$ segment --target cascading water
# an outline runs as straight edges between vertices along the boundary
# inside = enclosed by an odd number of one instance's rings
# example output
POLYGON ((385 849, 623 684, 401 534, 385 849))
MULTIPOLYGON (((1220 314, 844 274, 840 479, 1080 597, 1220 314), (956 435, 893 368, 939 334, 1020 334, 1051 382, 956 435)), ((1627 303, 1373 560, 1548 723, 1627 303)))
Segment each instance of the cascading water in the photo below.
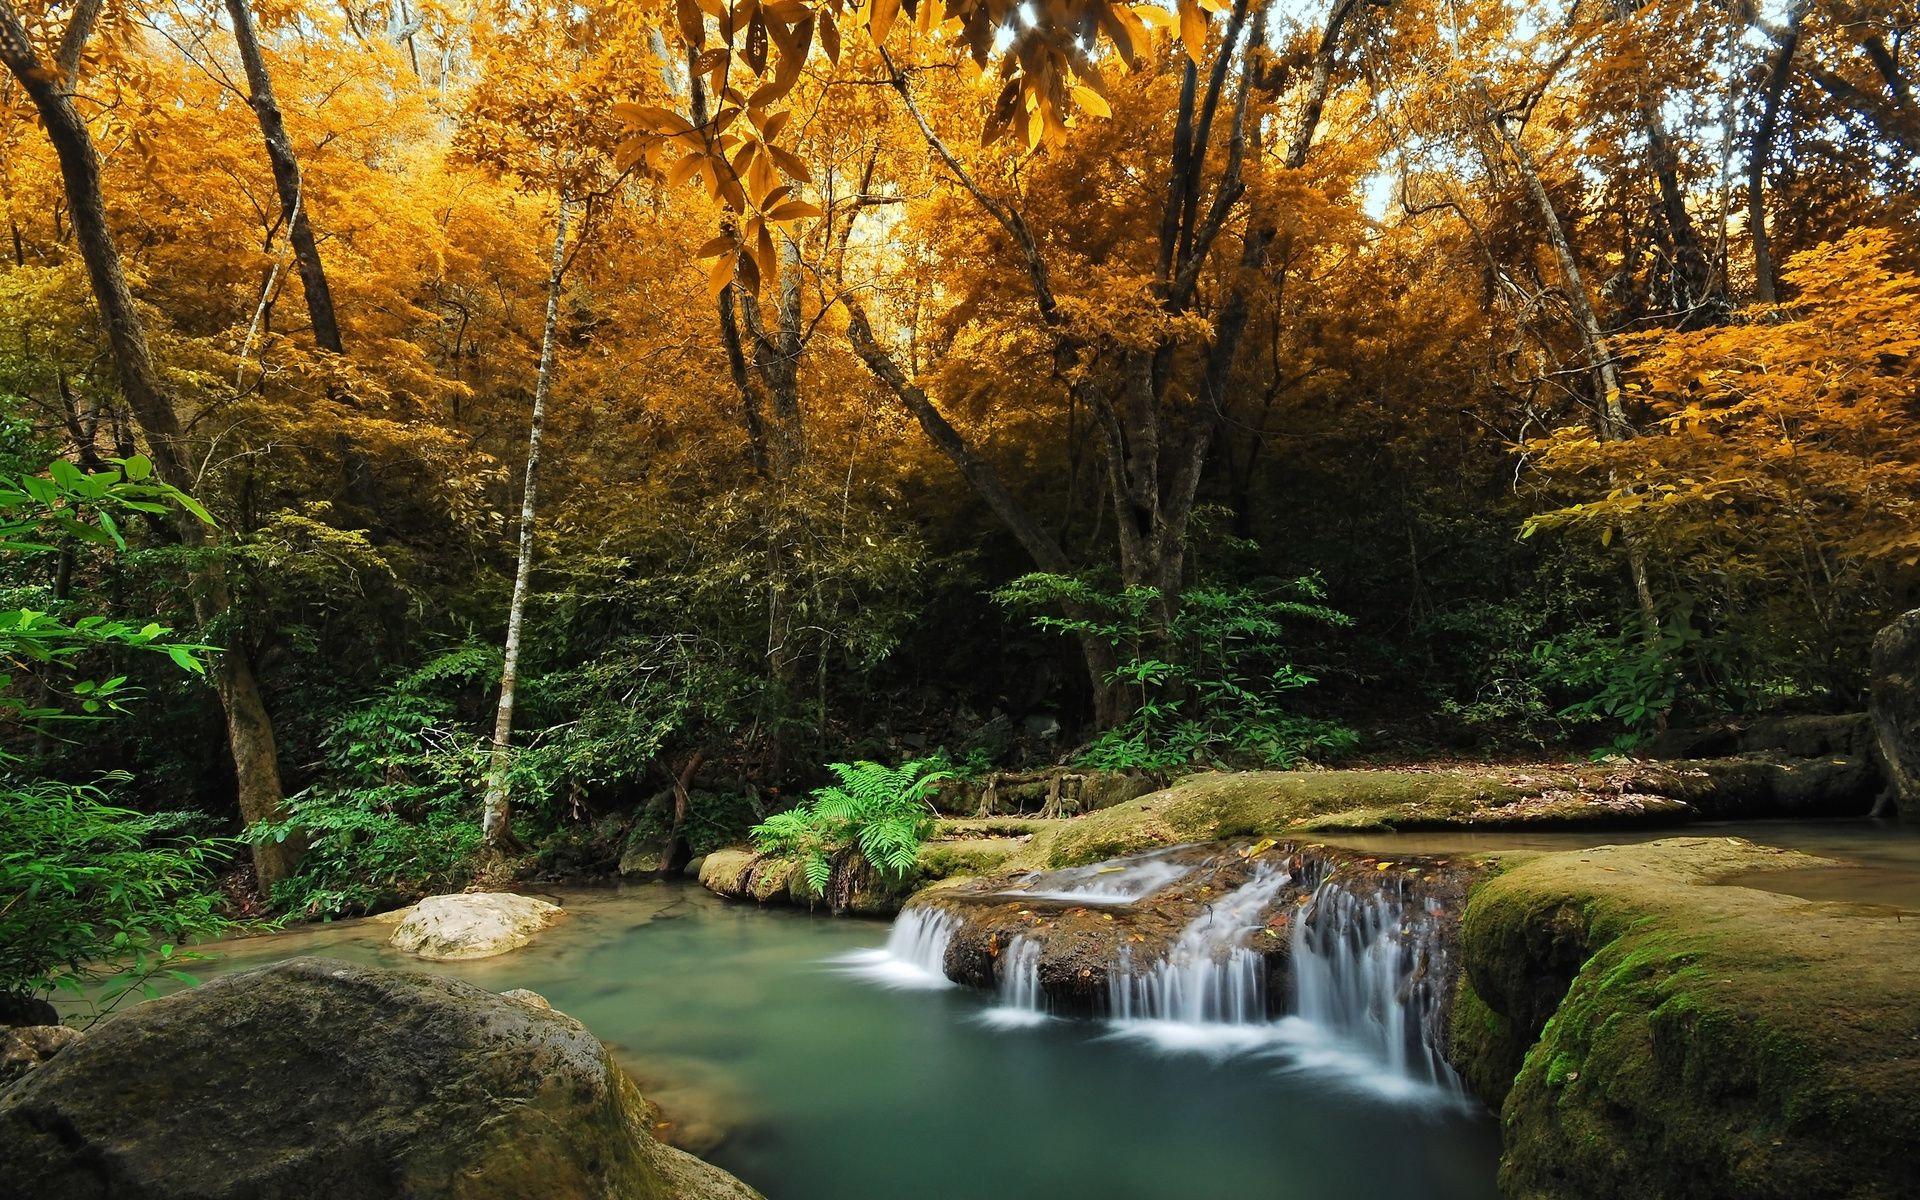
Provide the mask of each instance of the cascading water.
POLYGON ((1109 1015, 1120 1021, 1146 1020, 1199 1024, 1248 1025, 1268 1021, 1266 957, 1244 943, 1261 929, 1261 917, 1292 875, 1264 863, 1256 868, 1253 878, 1213 904, 1183 930, 1164 958, 1139 975, 1134 972, 1130 948, 1122 945, 1119 959, 1108 975, 1109 1015))
POLYGON ((1195 864, 1174 859, 1172 851, 1156 851, 1084 867, 1062 869, 1037 873, 1001 894, 1027 899, 1068 901, 1085 905, 1126 904, 1136 902, 1183 879, 1195 869, 1195 864))
POLYGON ((889 987, 905 990, 931 990, 953 987, 944 969, 947 953, 960 926, 958 918, 941 910, 929 908, 908 908, 902 911, 892 927, 886 945, 877 950, 855 952, 836 960, 851 971, 889 987))
POLYGON ((1438 915, 1431 903, 1408 895, 1405 886, 1388 883, 1368 897, 1357 894, 1331 878, 1315 890, 1308 909, 1294 924, 1290 948, 1294 1009, 1299 1018, 1382 1062, 1393 1077, 1462 1094, 1464 1088, 1440 1051, 1444 1034, 1444 990, 1451 978, 1444 941, 1437 934, 1438 915))
POLYGON ((946 987, 948 975, 994 989, 997 1002, 981 1019, 1008 1028, 1043 1023, 1051 1011, 1106 1014, 1116 1034, 1145 1040, 1162 1049, 1214 1053, 1270 1052, 1291 1067, 1325 1069, 1374 1091, 1400 1095, 1466 1092, 1443 1057, 1451 921, 1437 897, 1447 891, 1435 874, 1359 875, 1353 857, 1315 847, 1271 849, 1264 858, 1203 858, 1188 847, 1022 878, 1016 887, 949 894, 943 904, 911 906, 902 912, 884 949, 855 960, 859 971, 893 987, 946 987), (1191 915, 1170 942, 1143 943, 1139 931, 1163 928, 1168 907, 1191 915), (1244 880, 1216 898, 1190 876, 1244 880), (1273 995, 1269 979, 1290 976, 1285 994, 1273 995))
POLYGON ((1015 937, 1001 952, 996 966, 998 1005, 982 1015, 989 1023, 1005 1027, 1016 1027, 1039 1023, 1046 1019, 1045 997, 1039 979, 1040 943, 1032 938, 1015 937))

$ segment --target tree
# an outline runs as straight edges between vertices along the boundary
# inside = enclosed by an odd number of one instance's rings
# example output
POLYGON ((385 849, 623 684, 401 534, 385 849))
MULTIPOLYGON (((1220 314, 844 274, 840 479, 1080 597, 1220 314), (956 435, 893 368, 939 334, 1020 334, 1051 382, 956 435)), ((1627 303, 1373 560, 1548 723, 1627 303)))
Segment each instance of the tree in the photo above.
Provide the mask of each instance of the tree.
MULTIPOLYGON (((10 1, 0 3, 0 55, 35 107, 58 156, 75 237, 111 347, 121 391, 145 435, 161 481, 182 489, 193 477, 180 451, 181 424, 153 363, 144 323, 134 302, 106 214, 98 156, 74 93, 85 48, 102 6, 95 0, 82 0, 70 18, 49 59, 36 46, 10 1)), ((217 658, 212 672, 225 714, 241 813, 250 822, 277 816, 282 794, 274 732, 244 647, 236 646, 217 658)), ((292 840, 253 848, 255 871, 262 889, 289 874, 298 856, 298 843, 292 840)), ((203 624, 218 618, 229 608, 229 594, 217 566, 208 566, 197 581, 196 604, 203 624)), ((206 541, 200 524, 180 521, 178 534, 189 546, 206 541)))

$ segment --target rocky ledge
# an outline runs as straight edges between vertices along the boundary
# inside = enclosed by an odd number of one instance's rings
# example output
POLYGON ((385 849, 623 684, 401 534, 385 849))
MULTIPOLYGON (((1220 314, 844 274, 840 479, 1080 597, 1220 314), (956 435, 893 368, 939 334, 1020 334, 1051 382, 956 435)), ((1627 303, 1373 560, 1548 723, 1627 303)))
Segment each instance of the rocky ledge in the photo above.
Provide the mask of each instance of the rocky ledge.
POLYGON ((1821 865, 1806 856, 1716 836, 1539 855, 1506 855, 1496 875, 1475 888, 1464 918, 1450 1057, 1478 1092, 1502 1112, 1502 1192, 1514 1200, 1583 1200, 1598 1196, 1752 1200, 1885 1200, 1920 1195, 1920 919, 1898 908, 1817 902, 1737 885, 1747 872, 1821 865))
POLYGON ((758 1194, 724 1172, 652 1139, 646 1102, 599 1041, 571 1017, 452 980, 315 958, 300 958, 223 978, 113 1016, 0 1092, 0 1146, 6 1147, 7 1170, 0 1191, 45 1200, 564 1200, 758 1200, 758 1194))
POLYGON ((737 849, 714 852, 701 862, 699 878, 711 890, 730 898, 825 907, 837 912, 891 915, 919 890, 943 881, 1089 864, 1157 848, 1265 836, 1297 842, 1339 833, 1458 830, 1667 828, 1703 819, 1865 816, 1882 787, 1880 773, 1864 746, 1802 737, 1795 750, 1831 750, 1814 756, 1769 750, 1719 758, 1643 763, 1196 774, 1160 791, 1066 819, 1007 817, 943 820, 906 877, 883 876, 850 851, 835 859, 833 880, 821 897, 810 892, 796 862, 737 849))

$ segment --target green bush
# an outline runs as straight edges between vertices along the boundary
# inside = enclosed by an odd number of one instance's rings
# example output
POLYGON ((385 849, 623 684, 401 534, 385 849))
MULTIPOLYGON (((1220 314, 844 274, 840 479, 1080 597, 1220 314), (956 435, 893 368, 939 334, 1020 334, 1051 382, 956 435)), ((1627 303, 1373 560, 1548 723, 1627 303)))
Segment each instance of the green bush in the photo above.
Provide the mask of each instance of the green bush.
POLYGON ((943 758, 914 759, 892 768, 876 762, 832 763, 828 768, 840 782, 814 791, 808 803, 771 817, 750 830, 758 850, 766 855, 799 859, 808 886, 816 896, 823 893, 832 876, 832 857, 850 847, 857 847, 864 858, 877 869, 899 877, 914 868, 922 844, 932 830, 936 816, 929 799, 939 783, 953 776, 943 758))
MULTIPOLYGON (((217 935, 230 924, 217 914, 212 865, 227 857, 228 842, 194 835, 192 814, 145 814, 111 805, 101 784, 125 782, 125 774, 106 775, 96 785, 78 785, 19 773, 15 755, 0 754, 0 895, 0 995, 34 996, 60 990, 83 994, 108 1007, 134 988, 151 994, 153 976, 164 973, 191 981, 172 964, 187 956, 176 948, 189 939, 217 935)), ((163 654, 184 671, 203 674, 202 646, 172 640, 168 628, 83 612, 83 601, 68 598, 44 610, 25 606, 0 614, 0 726, 14 732, 45 734, 60 725, 72 740, 123 710, 132 693, 125 675, 97 678, 84 665, 116 650, 163 654)), ((151 463, 139 456, 115 461, 114 471, 88 473, 57 459, 40 475, 0 475, 0 551, 13 578, 36 558, 89 547, 107 555, 126 548, 120 524, 131 517, 165 516, 179 506, 205 521, 204 510, 178 490, 153 479, 151 463)))
POLYGON ((216 913, 212 866, 226 858, 228 841, 194 836, 191 830, 198 814, 144 814, 112 806, 101 787, 37 780, 0 783, 0 994, 32 997, 59 989, 76 994, 105 982, 97 1002, 107 1006, 134 987, 151 993, 151 977, 162 973, 190 983, 192 979, 170 965, 183 956, 175 948, 191 940, 219 935, 231 924, 216 913))
POLYGON ((498 655, 490 649, 469 643, 438 655, 373 698, 337 717, 323 740, 323 779, 287 799, 283 820, 257 823, 248 830, 249 839, 283 839, 298 832, 308 845, 296 874, 274 886, 273 901, 283 909, 315 918, 369 911, 464 884, 480 841, 478 797, 486 775, 486 741, 460 718, 457 692, 498 678, 498 655))
POLYGON ((1039 628, 1100 638, 1111 644, 1120 663, 1108 681, 1126 685, 1134 700, 1128 721, 1102 733, 1081 753, 1081 764, 1103 770, 1171 770, 1205 762, 1223 766, 1245 763, 1286 768, 1310 757, 1328 757, 1352 748, 1358 735, 1343 725, 1298 714, 1281 703, 1284 695, 1317 682, 1289 662, 1287 623, 1303 621, 1337 628, 1352 624, 1349 617, 1318 602, 1325 597, 1318 580, 1306 578, 1258 587, 1197 587, 1184 592, 1171 619, 1162 619, 1160 592, 1137 584, 1114 593, 1072 577, 1037 572, 1015 580, 993 593, 996 602, 1030 614, 1039 628))

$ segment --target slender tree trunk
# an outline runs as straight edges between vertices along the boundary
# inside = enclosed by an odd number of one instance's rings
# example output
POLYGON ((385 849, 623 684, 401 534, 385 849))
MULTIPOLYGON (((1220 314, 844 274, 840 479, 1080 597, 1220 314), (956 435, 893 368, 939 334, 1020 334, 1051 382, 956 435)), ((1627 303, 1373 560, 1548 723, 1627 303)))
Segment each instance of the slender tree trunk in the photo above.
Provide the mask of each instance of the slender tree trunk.
MULTIPOLYGON (((75 241, 86 267, 122 393, 147 439, 150 456, 161 479, 185 491, 194 481, 180 446, 181 422, 154 366, 144 327, 106 216, 99 161, 89 130, 74 104, 71 88, 83 45, 101 5, 84 0, 77 8, 52 68, 41 60, 10 0, 0 0, 0 55, 36 107, 59 161, 75 241)), ((283 798, 273 726, 262 701, 243 639, 213 658, 211 674, 224 711, 241 815, 247 824, 279 816, 283 798)), ((216 561, 194 569, 195 614, 204 626, 226 612, 232 600, 220 567, 216 561)), ((263 892, 292 872, 302 848, 297 839, 253 846, 257 883, 263 892)), ((189 515, 176 522, 182 541, 195 548, 207 543, 206 529, 189 515)))
MULTIPOLYGON (((1483 86, 1478 90, 1488 125, 1514 161, 1539 214, 1562 275, 1569 304, 1573 308, 1599 395, 1599 431, 1607 441, 1622 441, 1632 435, 1624 411, 1618 363, 1592 304, 1569 237, 1528 149, 1507 126, 1504 115, 1497 111, 1483 86)), ((1658 610, 1651 588, 1644 550, 1623 530, 1630 574, 1646 639, 1651 643, 1659 634, 1658 610)))
POLYGON ((1754 132, 1747 163, 1748 189, 1748 223, 1755 277, 1755 297, 1763 304, 1777 303, 1776 270, 1771 251, 1765 208, 1765 178, 1778 128, 1780 108, 1797 53, 1805 5, 1797 3, 1790 9, 1787 30, 1772 55, 1762 101, 1761 115, 1754 132))
POLYGON ((560 196, 552 254, 544 323, 530 424, 528 450, 520 518, 517 565, 509 609, 498 706, 490 756, 488 782, 483 804, 483 840, 489 848, 505 851, 518 847, 512 832, 508 771, 510 756, 518 666, 526 602, 529 595, 537 511, 537 483, 546 401, 549 393, 555 354, 555 343, 566 258, 566 243, 570 213, 570 198, 563 192, 560 196))
POLYGON ((315 342, 322 349, 338 355, 344 352, 331 294, 303 198, 301 172, 276 99, 255 30, 249 0, 225 0, 234 28, 234 36, 249 87, 248 103, 256 115, 263 136, 281 206, 281 219, 287 222, 315 342))

